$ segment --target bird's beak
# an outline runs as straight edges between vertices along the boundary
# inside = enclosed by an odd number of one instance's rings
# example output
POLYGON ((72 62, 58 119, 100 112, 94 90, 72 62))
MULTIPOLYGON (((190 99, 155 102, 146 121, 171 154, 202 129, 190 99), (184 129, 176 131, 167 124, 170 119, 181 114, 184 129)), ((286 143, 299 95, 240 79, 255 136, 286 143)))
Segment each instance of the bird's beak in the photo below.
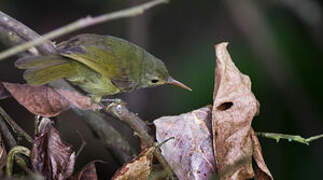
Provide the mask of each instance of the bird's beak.
POLYGON ((184 84, 176 80, 171 77, 169 77, 167 83, 167 84, 171 84, 185 89, 191 91, 193 90, 184 84))

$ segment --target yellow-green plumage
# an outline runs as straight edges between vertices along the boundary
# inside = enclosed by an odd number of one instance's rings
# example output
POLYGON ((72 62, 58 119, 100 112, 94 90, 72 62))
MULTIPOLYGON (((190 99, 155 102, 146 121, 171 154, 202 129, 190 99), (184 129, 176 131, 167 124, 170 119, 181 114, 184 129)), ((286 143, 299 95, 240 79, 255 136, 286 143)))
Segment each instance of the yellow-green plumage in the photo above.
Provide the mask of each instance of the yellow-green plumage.
POLYGON ((49 83, 49 82, 63 78, 80 87, 97 101, 103 96, 116 94, 122 92, 128 92, 140 88, 161 85, 169 82, 170 77, 166 68, 163 62, 146 51, 142 48, 132 43, 115 37, 90 34, 82 34, 57 45, 58 53, 52 55, 27 57, 16 60, 15 66, 21 69, 25 69, 24 78, 29 84, 37 86, 49 83))

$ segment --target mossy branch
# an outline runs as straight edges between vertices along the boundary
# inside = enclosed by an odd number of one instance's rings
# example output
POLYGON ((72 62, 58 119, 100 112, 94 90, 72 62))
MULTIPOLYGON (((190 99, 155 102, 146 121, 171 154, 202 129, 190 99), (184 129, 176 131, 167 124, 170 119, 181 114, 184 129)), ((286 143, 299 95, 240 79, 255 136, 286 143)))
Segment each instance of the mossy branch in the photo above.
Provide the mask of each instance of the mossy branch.
POLYGON ((256 135, 262 137, 268 138, 276 140, 277 143, 278 141, 279 143, 280 139, 285 139, 289 141, 289 142, 293 141, 301 143, 308 145, 309 145, 309 143, 313 141, 318 139, 323 138, 323 134, 318 135, 310 137, 311 138, 304 138, 298 135, 292 135, 277 133, 260 132, 256 132, 256 135))

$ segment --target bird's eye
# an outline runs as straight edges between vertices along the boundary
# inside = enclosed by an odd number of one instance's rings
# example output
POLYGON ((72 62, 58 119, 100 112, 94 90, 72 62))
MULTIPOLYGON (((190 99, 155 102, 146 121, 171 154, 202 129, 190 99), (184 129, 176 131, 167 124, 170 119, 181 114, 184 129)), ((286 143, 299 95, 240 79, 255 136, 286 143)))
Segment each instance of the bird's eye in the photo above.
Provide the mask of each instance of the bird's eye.
POLYGON ((152 83, 157 83, 159 81, 156 79, 151 80, 152 83))

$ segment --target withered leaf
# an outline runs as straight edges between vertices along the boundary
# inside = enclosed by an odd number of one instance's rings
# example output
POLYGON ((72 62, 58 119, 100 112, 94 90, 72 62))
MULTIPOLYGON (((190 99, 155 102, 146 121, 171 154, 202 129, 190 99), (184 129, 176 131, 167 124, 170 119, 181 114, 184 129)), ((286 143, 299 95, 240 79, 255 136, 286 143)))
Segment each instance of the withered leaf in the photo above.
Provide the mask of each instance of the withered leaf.
POLYGON ((117 170, 113 177, 112 176, 111 180, 147 180, 151 172, 152 165, 153 153, 155 149, 155 147, 149 147, 151 148, 147 148, 141 152, 138 156, 129 162, 125 163, 121 168, 117 170))
POLYGON ((36 136, 34 142, 31 154, 31 158, 33 169, 37 171, 47 179, 53 179, 62 180, 67 178, 71 176, 73 172, 74 168, 75 158, 75 154, 72 150, 71 146, 64 143, 60 136, 58 131, 53 127, 51 120, 47 118, 43 118, 39 126, 39 132, 36 136))
POLYGON ((95 165, 96 162, 103 162, 101 161, 91 161, 91 162, 87 164, 87 165, 83 167, 81 171, 76 175, 69 179, 72 180, 96 180, 98 179, 95 165))
POLYGON ((221 179, 248 179, 254 176, 252 165, 253 145, 251 137, 251 123, 259 108, 259 104, 251 90, 251 82, 248 76, 242 74, 234 64, 226 48, 229 43, 219 43, 215 48, 217 60, 216 67, 216 77, 214 93, 214 101, 212 113, 212 120, 213 140, 214 152, 219 175, 221 179), (229 172, 228 169, 232 169, 229 172))
POLYGON ((56 116, 62 112, 70 108, 72 105, 84 110, 93 110, 100 109, 100 106, 96 104, 92 104, 91 99, 88 97, 82 95, 75 91, 72 91, 61 89, 52 88, 48 86, 42 86, 36 87, 26 84, 22 84, 10 83, 2 82, 4 86, 17 101, 32 113, 46 117, 51 117, 56 116))
POLYGON ((256 174, 255 176, 257 180, 273 180, 273 178, 270 172, 265 163, 264 159, 262 155, 262 149, 259 141, 253 129, 251 129, 251 136, 253 144, 253 151, 254 149, 253 156, 254 161, 255 159, 256 164, 256 168, 255 172, 256 174))
POLYGON ((161 146, 162 153, 180 180, 208 180, 214 172, 215 168, 215 164, 212 145, 211 132, 211 106, 207 106, 194 111, 176 116, 166 116, 155 120, 154 123, 156 127, 156 137, 158 142, 160 143, 173 136, 175 139, 161 146))

